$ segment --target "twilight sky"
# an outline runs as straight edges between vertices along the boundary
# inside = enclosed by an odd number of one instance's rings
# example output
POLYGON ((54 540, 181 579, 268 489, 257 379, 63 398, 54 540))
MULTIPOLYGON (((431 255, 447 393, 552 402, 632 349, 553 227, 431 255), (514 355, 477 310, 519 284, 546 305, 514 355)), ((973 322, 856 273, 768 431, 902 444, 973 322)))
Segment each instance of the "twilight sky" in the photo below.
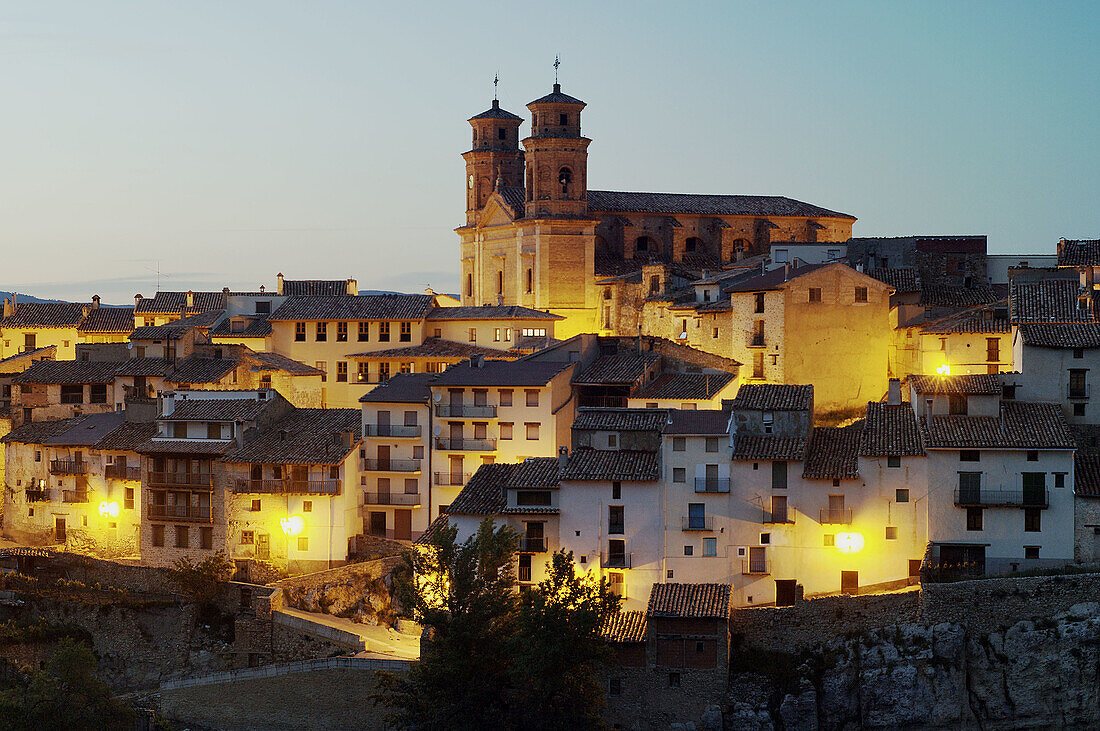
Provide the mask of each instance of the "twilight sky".
POLYGON ((464 222, 463 153, 471 142, 466 119, 490 106, 493 73, 499 70, 501 106, 528 118, 525 103, 551 90, 554 53, 560 53, 562 90, 584 100, 591 187, 624 190, 785 195, 856 215, 855 235, 988 233, 991 252, 1052 252, 1058 238, 1100 237, 1100 10, 1095 3, 669 2, 281 2, 274 0, 170 3, 0 0, 0 287, 42 296, 125 303, 137 292, 152 295, 160 268, 164 290, 272 287, 277 271, 295 278, 358 278, 361 288, 454 290, 457 285, 457 238, 452 229, 464 222))

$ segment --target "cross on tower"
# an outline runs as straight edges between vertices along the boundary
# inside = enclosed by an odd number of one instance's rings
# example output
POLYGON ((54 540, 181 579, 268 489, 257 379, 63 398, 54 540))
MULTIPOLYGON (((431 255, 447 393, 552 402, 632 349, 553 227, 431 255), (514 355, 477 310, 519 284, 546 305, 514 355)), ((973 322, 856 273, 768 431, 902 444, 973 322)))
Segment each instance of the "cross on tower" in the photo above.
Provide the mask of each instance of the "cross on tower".
POLYGON ((558 82, 558 69, 560 65, 560 55, 556 54, 555 61, 553 65, 555 69, 555 84, 559 83, 558 82))
POLYGON ((494 83, 494 100, 498 100, 498 91, 499 75, 498 71, 494 76, 493 85, 494 83))

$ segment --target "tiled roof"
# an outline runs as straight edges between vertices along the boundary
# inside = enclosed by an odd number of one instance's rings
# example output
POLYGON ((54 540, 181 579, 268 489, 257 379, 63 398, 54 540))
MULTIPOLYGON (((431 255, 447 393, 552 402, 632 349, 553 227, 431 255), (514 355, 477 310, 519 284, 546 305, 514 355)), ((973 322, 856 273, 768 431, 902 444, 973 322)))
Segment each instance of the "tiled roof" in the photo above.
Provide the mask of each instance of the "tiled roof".
POLYGON ((87 417, 81 416, 72 418, 47 421, 37 421, 27 422, 17 427, 1 438, 0 442, 5 443, 44 444, 48 439, 66 431, 87 417))
POLYGON ((1076 453, 1074 460, 1074 492, 1076 496, 1091 497, 1100 497, 1100 455, 1076 453))
MULTIPOLYGON (((1006 317, 995 317, 995 308, 988 305, 984 305, 952 314, 927 323, 921 328, 922 332, 932 334, 948 334, 957 333, 980 334, 1005 334, 1011 332, 1011 323, 1006 317)), ((995 304, 1007 308, 1007 300, 1002 300, 995 304)))
POLYGON ((226 306, 226 295, 223 291, 211 292, 205 292, 199 291, 193 292, 193 303, 191 307, 187 307, 187 291, 159 291, 153 298, 144 298, 136 302, 134 313, 138 315, 153 314, 195 314, 205 312, 209 310, 224 310, 226 306))
POLYGON ((1100 240, 1094 239, 1092 240, 1067 240, 1059 243, 1058 252, 1058 266, 1100 266, 1100 240))
POLYGON ((78 328, 79 332, 92 333, 123 333, 132 331, 134 327, 133 307, 107 307, 101 306, 90 309, 87 317, 83 319, 78 328))
POLYGON ((1064 323, 1093 322, 1097 321, 1094 304, 1091 297, 1088 306, 1083 308, 1078 305, 1079 284, 1076 280, 1046 279, 1032 282, 1011 281, 1010 317, 1014 323, 1064 323))
POLYGON ((863 424, 862 420, 845 427, 814 427, 804 463, 803 479, 858 479, 858 460, 863 424))
POLYGON ((220 321, 215 327, 210 330, 210 336, 215 337, 252 338, 265 337, 272 333, 272 327, 266 316, 254 317, 248 317, 247 324, 243 330, 236 331, 232 330, 232 318, 226 318, 220 321))
POLYGON ((586 481, 656 481, 660 475, 658 454, 652 452, 624 450, 599 450, 582 448, 574 451, 569 457, 567 466, 561 473, 561 480, 586 481))
POLYGON ((501 108, 498 100, 494 99, 491 107, 487 110, 468 119, 468 121, 472 121, 476 119, 501 119, 522 120, 523 118, 501 108))
POLYGON ((430 545, 438 534, 439 535, 443 529, 449 527, 449 522, 446 514, 441 514, 436 519, 431 522, 427 528, 414 542, 417 545, 430 545))
POLYGON ((375 403, 428 403, 431 397, 431 389, 430 385, 436 374, 424 373, 411 373, 409 374, 397 374, 384 383, 377 386, 359 399, 360 402, 375 403))
POLYGON ((357 449, 361 435, 362 413, 357 409, 339 409, 303 408, 294 410, 280 419, 265 427, 242 447, 227 454, 224 460, 237 463, 298 464, 336 465, 343 461, 350 451, 357 449), (346 447, 342 435, 346 432, 353 433, 353 444, 346 447))
POLYGON ((614 643, 640 643, 646 641, 646 613, 639 610, 633 611, 619 611, 609 616, 601 630, 601 637, 606 641, 614 643))
POLYGON ((776 411, 781 410, 808 410, 812 407, 813 385, 751 384, 744 384, 739 389, 736 396, 732 402, 732 408, 739 409, 776 411))
POLYGON ((1008 401, 1001 403, 1000 417, 954 416, 934 416, 920 423, 928 448, 965 448, 1044 449, 1074 449, 1075 443, 1059 404, 1008 401))
POLYGON ((589 190, 587 194, 589 212, 635 212, 669 214, 696 214, 718 216, 784 216, 842 218, 856 220, 853 216, 781 196, 688 194, 674 193, 651 193, 589 190))
POLYGON ((922 285, 920 305, 932 307, 971 307, 993 303, 1001 298, 993 288, 987 285, 978 285, 968 288, 942 284, 926 284, 922 285))
POLYGON ((167 421, 220 421, 253 420, 271 405, 271 400, 224 398, 205 398, 193 399, 189 398, 182 400, 177 399, 172 413, 161 417, 167 421))
POLYGON ((783 266, 769 270, 764 273, 738 279, 722 288, 722 292, 733 293, 742 293, 778 289, 796 278, 809 274, 822 268, 836 264, 836 262, 823 262, 825 263, 808 264, 800 267, 787 269, 783 266))
POLYGON ((289 280, 284 278, 282 282, 282 294, 288 296, 342 296, 347 294, 348 280, 289 280))
POLYGON ((597 250, 594 255, 594 274, 597 278, 616 277, 633 274, 641 271, 642 263, 634 259, 629 260, 608 251, 597 250))
POLYGON ((92 446, 101 439, 108 435, 123 424, 125 420, 124 414, 120 412, 107 412, 103 413, 90 414, 70 425, 68 429, 51 436, 44 441, 44 444, 74 446, 92 446))
POLYGON ((176 327, 174 323, 170 323, 156 326, 150 325, 145 325, 134 328, 130 335, 130 341, 159 340, 177 340, 184 337, 189 330, 185 327, 176 327))
POLYGON ((114 376, 163 376, 168 374, 175 365, 174 361, 162 358, 130 358, 130 359, 116 363, 114 376))
POLYGON ((631 384, 639 380, 660 356, 651 352, 638 353, 626 352, 621 352, 613 355, 604 355, 599 357, 574 379, 574 383, 580 385, 621 384, 631 384))
POLYGON ((504 359, 510 359, 508 351, 496 350, 473 344, 435 338, 426 338, 421 344, 415 345, 349 354, 348 357, 357 358, 386 359, 419 358, 468 358, 474 355, 480 355, 491 358, 504 359))
POLYGON ((435 321, 446 320, 486 320, 509 319, 532 320, 563 320, 563 316, 540 310, 520 306, 508 305, 485 305, 477 306, 437 307, 427 314, 427 319, 435 321))
POLYGON ((537 387, 546 385, 557 375, 573 365, 572 363, 538 361, 521 359, 516 361, 496 360, 484 360, 480 366, 472 368, 468 360, 449 366, 443 373, 439 374, 433 385, 442 387, 461 386, 537 387))
POLYGON ((860 456, 872 457, 891 456, 923 456, 924 451, 915 415, 910 404, 890 405, 880 402, 869 402, 867 408, 859 451, 860 456))
POLYGON ((280 371, 295 375, 319 375, 324 372, 314 367, 280 354, 268 352, 248 352, 247 359, 257 362, 249 368, 254 372, 280 371))
POLYGON ((968 374, 964 375, 917 375, 911 376, 909 382, 912 388, 919 394, 958 394, 999 395, 1002 391, 1002 383, 1000 377, 996 374, 968 374))
POLYGON ((652 586, 646 613, 648 617, 679 618, 713 618, 728 619, 730 612, 731 587, 727 584, 701 584, 659 583, 652 586))
POLYGON ((241 364, 238 359, 220 358, 209 358, 191 355, 178 362, 170 374, 165 377, 167 382, 179 384, 209 384, 218 382, 241 364))
POLYGON ((706 374, 690 373, 664 373, 645 386, 638 392, 632 398, 660 399, 710 400, 735 377, 731 373, 710 373, 706 374))
POLYGON ((674 409, 668 411, 668 423, 664 429, 666 435, 700 435, 723 436, 727 434, 730 415, 729 411, 714 409, 684 410, 674 409))
POLYGON ((669 412, 662 409, 638 409, 581 407, 577 412, 572 426, 574 430, 589 431, 664 431, 669 412))
POLYGON ((39 360, 54 359, 56 355, 57 345, 48 345, 29 351, 19 352, 2 359, 0 359, 0 373, 7 374, 20 372, 26 368, 20 368, 21 364, 29 367, 29 364, 39 360))
POLYGON ((12 382, 20 384, 98 384, 109 383, 113 381, 115 371, 120 363, 116 361, 65 361, 44 360, 36 362, 29 368, 13 377, 12 382))
MULTIPOLYGON (((507 489, 540 488, 553 488, 559 485, 559 463, 557 458, 531 458, 519 463, 497 463, 481 465, 447 509, 447 514, 462 515, 494 515, 505 511, 507 489)), ((524 508, 523 512, 532 512, 524 508)))
POLYGON ((143 443, 151 438, 156 432, 156 422, 124 422, 115 429, 102 437, 93 445, 93 449, 117 451, 134 451, 143 443))
POLYGON ((1084 349, 1100 347, 1100 323, 1080 323, 1078 324, 1023 324, 1018 327, 1018 331, 1025 344, 1033 347, 1054 348, 1080 348, 1084 349))
POLYGON ((878 280, 894 288, 897 293, 909 293, 921 291, 921 282, 918 270, 913 267, 899 267, 895 268, 872 268, 867 271, 868 276, 878 280))
POLYGON ((269 316, 270 321, 331 320, 422 320, 434 305, 434 297, 427 295, 393 294, 378 294, 372 295, 314 296, 291 297, 269 316))
POLYGON ((86 305, 79 303, 53 302, 24 302, 17 304, 14 313, 0 320, 0 327, 49 328, 77 327, 83 319, 83 309, 86 305))
POLYGON ((806 457, 807 440, 802 437, 793 437, 746 435, 738 435, 735 440, 732 459, 742 461, 765 460, 784 460, 801 461, 806 457))
POLYGON ((134 451, 145 454, 187 454, 211 456, 219 456, 233 447, 235 443, 231 440, 215 440, 199 439, 189 440, 154 437, 138 445, 134 451))
POLYGON ((586 104, 578 99, 560 91, 560 84, 555 83, 552 92, 533 101, 529 102, 527 106, 546 103, 578 105, 584 106, 586 104))

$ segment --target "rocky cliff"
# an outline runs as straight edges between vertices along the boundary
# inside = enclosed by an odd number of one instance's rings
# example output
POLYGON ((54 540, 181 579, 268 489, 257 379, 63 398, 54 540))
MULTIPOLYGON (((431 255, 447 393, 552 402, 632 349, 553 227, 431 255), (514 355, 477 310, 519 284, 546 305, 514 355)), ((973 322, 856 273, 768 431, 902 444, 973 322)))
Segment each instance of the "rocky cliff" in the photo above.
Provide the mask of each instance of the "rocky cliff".
POLYGON ((739 667, 732 677, 724 727, 736 729, 960 728, 1000 729, 1017 728, 1093 728, 1100 725, 1100 602, 1082 602, 1049 618, 1017 622, 1003 631, 981 632, 961 623, 905 624, 871 630, 822 644, 796 654, 744 651, 735 661, 739 667))

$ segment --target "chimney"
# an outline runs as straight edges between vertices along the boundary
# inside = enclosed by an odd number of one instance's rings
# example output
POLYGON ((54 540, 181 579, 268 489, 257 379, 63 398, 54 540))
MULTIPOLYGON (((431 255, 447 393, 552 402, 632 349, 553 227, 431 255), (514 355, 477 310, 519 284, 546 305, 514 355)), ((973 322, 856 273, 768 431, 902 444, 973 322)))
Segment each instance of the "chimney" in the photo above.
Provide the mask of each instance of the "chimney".
POLYGON ((789 262, 783 265, 784 270, 783 279, 784 282, 789 279, 790 270, 791 266, 789 262))
POLYGON ((88 317, 91 310, 91 307, 88 305, 84 305, 82 308, 82 318, 86 318, 88 317))
POLYGON ((480 354, 470 356, 470 368, 479 368, 483 367, 484 363, 484 356, 480 354))
POLYGON ((358 295, 358 291, 357 280, 354 278, 348 278, 346 284, 346 293, 349 295, 358 295))
POLYGON ((558 456, 557 454, 559 469, 564 469, 568 466, 569 456, 569 450, 567 446, 560 446, 558 449, 558 456))
POLYGON ((277 274, 277 295, 284 295, 284 276, 281 272, 277 274))
POLYGON ((98 309, 100 305, 101 297, 97 294, 92 297, 92 309, 98 309))
POLYGON ((285 429, 280 429, 279 432, 279 439, 281 442, 285 442, 288 434, 288 431, 285 429))
POLYGON ((230 288, 228 287, 223 287, 222 291, 223 293, 227 298, 230 293, 230 288))
POLYGON ((888 383, 887 404, 896 406, 901 405, 902 401, 900 380, 896 378, 891 378, 888 383))
POLYGON ((260 293, 263 294, 265 291, 265 285, 261 284, 259 288, 260 293))
POLYGON ((14 314, 14 306, 11 299, 5 298, 4 302, 3 311, 3 316, 8 317, 14 314))
POLYGON ((355 437, 353 431, 348 430, 342 432, 342 436, 343 444, 344 448, 350 450, 355 442, 355 437))
POLYGON ((134 295, 135 307, 139 305, 143 299, 143 298, 142 294, 138 293, 134 295))
POLYGON ((188 290, 186 294, 186 308, 194 308, 194 294, 192 290, 188 290))

